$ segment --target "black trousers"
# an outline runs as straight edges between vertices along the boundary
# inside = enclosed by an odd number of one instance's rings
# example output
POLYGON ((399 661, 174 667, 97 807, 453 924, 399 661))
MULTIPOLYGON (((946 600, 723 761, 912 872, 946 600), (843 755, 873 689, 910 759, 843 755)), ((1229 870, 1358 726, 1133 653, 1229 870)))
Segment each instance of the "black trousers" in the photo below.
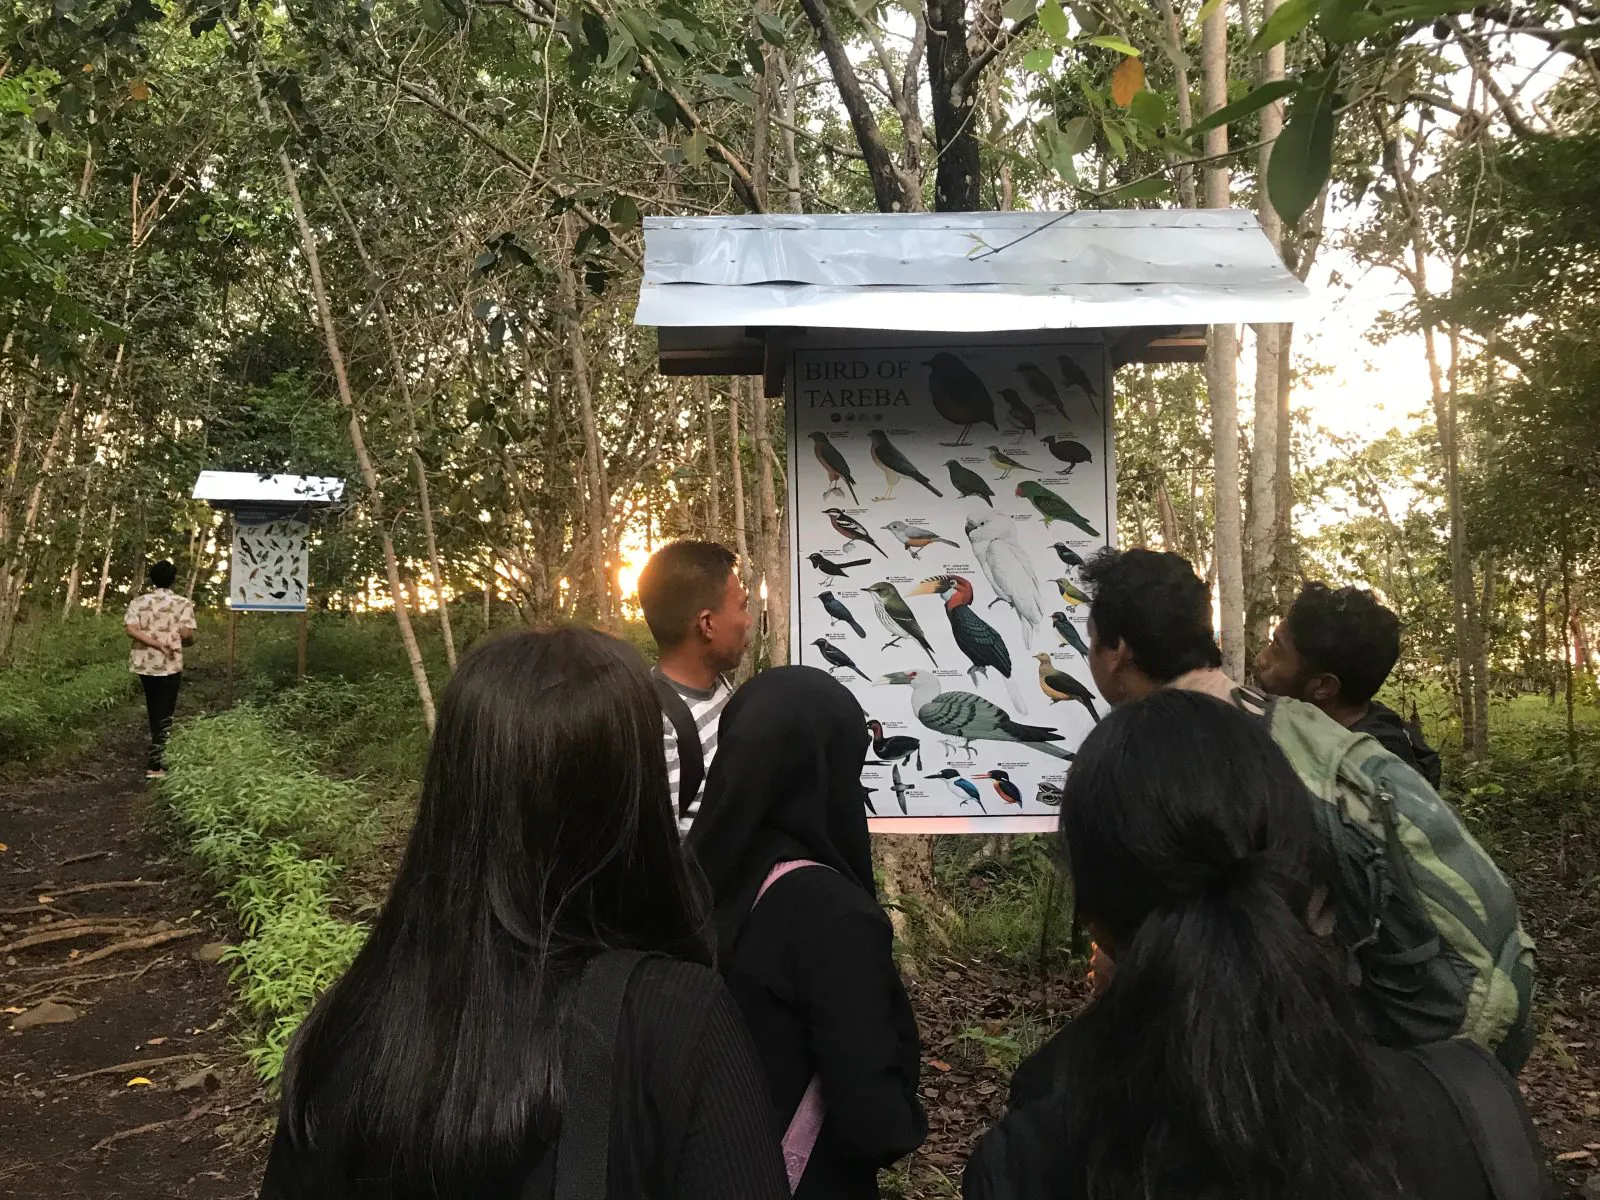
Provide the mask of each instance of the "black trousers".
POLYGON ((147 761, 149 770, 163 770, 163 754, 172 722, 182 678, 181 673, 159 676, 139 675, 144 692, 150 729, 150 746, 147 761))

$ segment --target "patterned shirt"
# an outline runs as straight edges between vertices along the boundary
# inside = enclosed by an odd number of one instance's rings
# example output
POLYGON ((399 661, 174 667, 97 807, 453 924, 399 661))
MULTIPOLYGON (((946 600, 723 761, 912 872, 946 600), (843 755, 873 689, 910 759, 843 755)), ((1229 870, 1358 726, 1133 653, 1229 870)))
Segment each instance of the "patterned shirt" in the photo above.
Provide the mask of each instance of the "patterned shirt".
MULTIPOLYGON (((732 689, 726 678, 720 677, 711 690, 694 689, 667 677, 667 682, 682 696, 699 733, 704 767, 708 776, 718 743, 718 726, 722 712, 732 695, 732 689)), ((681 763, 676 732, 670 720, 663 716, 664 739, 669 781, 674 812, 678 814, 681 771, 681 763)), ((679 818, 679 835, 686 835, 699 808, 704 786, 703 781, 701 791, 691 801, 687 809, 679 818)))
MULTIPOLYGON (((130 604, 125 617, 125 624, 161 641, 179 644, 182 633, 195 629, 195 610, 192 601, 177 596, 169 589, 162 588, 142 594, 130 604)), ((184 666, 181 645, 173 653, 165 653, 135 640, 130 653, 130 670, 138 675, 161 676, 180 674, 184 666)))

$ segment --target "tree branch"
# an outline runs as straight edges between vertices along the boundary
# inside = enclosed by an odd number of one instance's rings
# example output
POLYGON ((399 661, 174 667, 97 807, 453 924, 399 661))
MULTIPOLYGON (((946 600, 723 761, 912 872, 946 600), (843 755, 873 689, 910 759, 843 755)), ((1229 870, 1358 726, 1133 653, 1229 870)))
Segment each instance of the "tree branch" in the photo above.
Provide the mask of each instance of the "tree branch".
POLYGON ((1520 136, 1529 138, 1538 136, 1538 132, 1517 109, 1515 104, 1493 77, 1493 72, 1475 37, 1467 32, 1457 17, 1452 15, 1445 18, 1455 33, 1470 66, 1512 131, 1520 136))
POLYGON ((733 189, 747 209, 755 214, 767 211, 759 198, 750 170, 743 161, 711 133, 694 107, 674 88, 668 83, 657 67, 651 55, 641 49, 639 53, 639 69, 648 76, 658 91, 670 100, 684 124, 705 137, 707 152, 723 163, 731 171, 733 189))
POLYGON ((959 96, 966 94, 990 63, 1009 48, 1012 43, 1032 29, 1037 23, 1036 14, 1031 14, 1021 20, 1013 23, 1009 28, 1000 30, 995 38, 973 55, 966 70, 955 82, 953 94, 959 96))

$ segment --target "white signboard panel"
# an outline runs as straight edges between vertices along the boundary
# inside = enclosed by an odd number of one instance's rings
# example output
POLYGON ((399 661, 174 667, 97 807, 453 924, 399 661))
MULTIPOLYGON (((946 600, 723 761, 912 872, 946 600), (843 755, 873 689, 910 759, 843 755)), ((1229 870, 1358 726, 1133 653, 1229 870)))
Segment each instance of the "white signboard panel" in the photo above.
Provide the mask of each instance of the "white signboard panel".
POLYGON ((235 512, 230 577, 230 608, 240 611, 300 611, 306 608, 308 571, 308 523, 303 519, 271 512, 240 509, 235 512))
POLYGON ((1080 563, 1114 539, 1110 369, 1104 346, 1048 344, 796 349, 789 378, 793 660, 829 670, 855 694, 872 725, 874 746, 864 775, 877 832, 1011 832, 1054 828, 1060 782, 1073 752, 1105 708, 1087 669, 1086 599, 1077 578, 1080 563))

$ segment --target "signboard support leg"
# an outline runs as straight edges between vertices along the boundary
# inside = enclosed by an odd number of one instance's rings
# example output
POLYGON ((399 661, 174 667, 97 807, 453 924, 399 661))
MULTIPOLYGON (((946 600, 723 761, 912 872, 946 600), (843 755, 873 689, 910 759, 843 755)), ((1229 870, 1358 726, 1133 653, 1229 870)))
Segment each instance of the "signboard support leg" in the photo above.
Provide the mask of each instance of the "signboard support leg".
POLYGON ((227 702, 231 706, 233 702, 234 692, 238 611, 230 608, 227 638, 227 666, 226 670, 227 702))
POLYGON ((304 677, 307 670, 307 658, 309 615, 309 606, 301 610, 299 617, 298 628, 297 659, 297 677, 304 677))

